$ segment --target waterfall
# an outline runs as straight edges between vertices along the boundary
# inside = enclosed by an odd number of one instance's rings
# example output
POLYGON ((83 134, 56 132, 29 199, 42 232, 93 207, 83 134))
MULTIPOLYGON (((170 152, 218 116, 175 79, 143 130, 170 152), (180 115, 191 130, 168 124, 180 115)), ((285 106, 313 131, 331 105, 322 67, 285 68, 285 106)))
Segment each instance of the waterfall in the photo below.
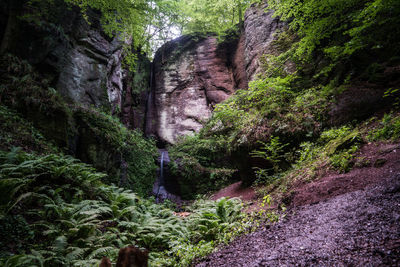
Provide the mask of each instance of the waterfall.
POLYGON ((180 197, 175 193, 177 185, 172 178, 168 171, 168 165, 170 161, 169 155, 167 150, 163 149, 159 149, 160 156, 159 161, 159 169, 157 179, 153 186, 153 194, 156 198, 156 202, 161 202, 166 199, 169 199, 176 202, 180 202, 180 197))
POLYGON ((164 186, 165 182, 164 181, 164 155, 165 151, 162 151, 161 154, 160 165, 160 169, 159 184, 156 196, 157 199, 158 197, 160 192, 160 188, 164 186))

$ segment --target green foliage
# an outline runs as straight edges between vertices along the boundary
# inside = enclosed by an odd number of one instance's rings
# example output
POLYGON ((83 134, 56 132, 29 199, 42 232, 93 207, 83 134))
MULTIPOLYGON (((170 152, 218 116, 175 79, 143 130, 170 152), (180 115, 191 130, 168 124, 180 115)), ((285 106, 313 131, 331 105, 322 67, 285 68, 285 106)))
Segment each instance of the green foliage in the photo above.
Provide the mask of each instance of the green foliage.
POLYGON ((399 108, 400 106, 400 98, 399 94, 400 92, 400 88, 388 88, 390 89, 386 90, 383 97, 386 98, 392 98, 394 99, 394 103, 393 106, 399 108))
POLYGON ((345 64, 349 62, 352 56, 356 57, 365 52, 385 54, 389 56, 398 52, 399 37, 400 13, 400 3, 396 0, 334 0, 330 1, 312 0, 301 1, 293 0, 274 0, 268 1, 269 7, 275 11, 275 15, 280 17, 281 19, 289 21, 290 29, 296 32, 300 38, 299 42, 292 48, 293 59, 298 62, 311 62, 316 54, 322 52, 330 58, 330 64, 319 73, 326 74, 338 64, 345 64))
MULTIPOLYGON (((122 0, 118 1, 106 0, 31 0, 24 4, 31 11, 22 17, 25 20, 43 28, 48 28, 55 29, 65 37, 68 38, 63 32, 62 28, 58 26, 63 13, 70 7, 79 7, 82 15, 90 25, 94 20, 90 15, 90 11, 95 10, 100 12, 100 22, 105 33, 110 37, 117 37, 124 41, 132 40, 134 48, 146 52, 150 52, 155 47, 150 47, 158 40, 165 41, 171 37, 170 28, 177 19, 178 13, 177 6, 179 1, 173 0, 122 0)), ((125 63, 134 70, 135 56, 131 52, 129 43, 125 41, 125 63)))
POLYGON ((368 136, 368 139, 372 141, 383 140, 392 140, 394 141, 400 138, 400 118, 399 114, 395 115, 391 113, 389 114, 385 114, 380 123, 379 127, 378 127, 370 132, 368 136))
POLYGON ((270 208, 274 205, 272 197, 268 194, 267 194, 262 197, 262 201, 260 205, 261 210, 258 211, 257 215, 265 220, 269 223, 274 223, 279 221, 279 219, 286 216, 285 214, 286 208, 283 204, 280 207, 282 214, 279 214, 277 211, 273 210, 269 211, 265 208, 270 208))
POLYGON ((271 163, 273 171, 276 173, 280 171, 281 169, 279 164, 284 157, 283 153, 284 149, 287 145, 288 144, 283 144, 279 141, 279 137, 271 137, 269 143, 261 142, 262 146, 259 150, 255 150, 250 153, 251 157, 261 158, 266 160, 270 163, 271 163))
POLYGON ((58 150, 54 145, 50 144, 36 128, 31 123, 24 119, 19 114, 4 106, 0 104, 0 123, 2 126, 0 133, 0 148, 7 150, 11 149, 13 147, 23 147, 25 151, 55 152, 58 150))
POLYGON ((305 142, 300 145, 299 158, 296 164, 298 168, 301 167, 313 165, 314 162, 323 160, 327 157, 332 167, 342 172, 346 172, 350 170, 354 162, 353 161, 355 154, 362 142, 359 131, 348 126, 343 126, 339 128, 332 128, 322 132, 319 138, 316 142, 305 142))
POLYGON ((278 136, 282 138, 294 140, 300 138, 305 135, 315 135, 320 130, 321 120, 325 120, 326 109, 328 104, 328 95, 322 90, 325 88, 311 88, 307 90, 302 90, 297 87, 299 82, 298 77, 291 75, 284 77, 273 77, 261 78, 251 82, 248 90, 239 90, 230 98, 226 101, 216 106, 212 119, 205 126, 203 135, 207 136, 224 134, 228 142, 230 150, 235 150, 235 148, 244 144, 254 144, 259 140, 264 141, 268 141, 270 135, 278 136))
POLYGON ((351 127, 345 125, 339 128, 334 128, 326 130, 320 134, 320 142, 323 143, 327 143, 338 138, 342 138, 348 136, 352 131, 351 127))
POLYGON ((226 141, 224 140, 222 136, 220 138, 204 139, 197 135, 189 135, 183 137, 178 141, 180 146, 172 146, 169 150, 170 154, 176 158, 182 157, 188 154, 195 156, 198 162, 203 165, 208 166, 216 166, 218 160, 221 154, 225 152, 226 141))
POLYGON ((130 191, 113 186, 104 185, 100 181, 106 174, 96 173, 95 169, 72 158, 53 154, 45 156, 40 156, 19 151, 0 152, 0 188, 3 198, 0 204, 0 213, 2 242, 13 239, 7 246, 2 246, 0 263, 5 266, 60 266, 98 266, 101 256, 106 256, 115 261, 120 247, 124 247, 132 244, 150 249, 151 263, 170 262, 172 266, 188 266, 195 256, 204 255, 212 250, 219 243, 229 239, 224 235, 237 229, 238 223, 242 217, 240 201, 223 199, 216 202, 208 201, 200 201, 191 208, 191 215, 186 218, 177 217, 167 206, 154 204, 151 200, 142 199, 130 191), (185 247, 193 252, 188 255, 183 253, 185 247), (202 233, 209 233, 206 240, 202 237, 202 233))
POLYGON ((178 144, 169 148, 169 155, 173 161, 171 170, 175 175, 179 177, 178 181, 180 186, 182 198, 193 199, 196 194, 205 194, 209 192, 211 187, 215 190, 230 183, 231 177, 235 171, 234 169, 227 167, 219 167, 228 161, 228 156, 226 153, 226 141, 221 135, 221 138, 203 138, 198 134, 191 136, 186 136, 179 140, 178 144))
POLYGON ((215 33, 219 36, 231 30, 237 30, 237 24, 243 22, 244 12, 251 3, 251 1, 245 0, 222 0, 218 1, 196 0, 181 0, 179 4, 181 15, 180 21, 179 22, 182 26, 184 34, 195 33, 201 33, 205 34, 210 33, 215 33))
POLYGON ((20 251, 27 248, 27 245, 33 241, 34 237, 34 232, 32 228, 21 215, 9 215, 3 216, 3 214, 0 218, 0 246, 5 249, 1 252, 3 253, 6 252, 5 256, 0 254, 0 257, 9 256, 6 251, 20 251))
POLYGON ((359 146, 358 145, 354 145, 349 148, 332 155, 330 158, 332 166, 342 172, 348 172, 352 167, 354 163, 352 160, 354 159, 354 153, 358 150, 359 146))
MULTIPOLYGON (((83 126, 88 127, 89 132, 84 135, 94 136, 101 139, 104 150, 108 151, 112 148, 112 154, 120 156, 121 160, 126 162, 127 168, 125 178, 109 177, 108 183, 114 183, 124 187, 132 189, 137 193, 143 196, 147 195, 150 191, 154 182, 156 167, 154 159, 157 154, 157 150, 154 141, 150 139, 145 139, 140 131, 130 130, 123 126, 117 118, 91 108, 90 109, 81 107, 74 110, 74 117, 79 121, 83 122, 83 126)), ((90 156, 91 160, 95 166, 107 165, 109 158, 103 158, 100 151, 96 150, 100 146, 96 146, 91 152, 90 156)))
POLYGON ((10 54, 1 55, 0 62, 0 66, 3 71, 0 74, 2 82, 0 89, 1 96, 0 101, 10 107, 20 110, 29 111, 29 108, 36 108, 45 114, 49 116, 55 113, 65 113, 67 123, 71 118, 69 108, 55 89, 50 86, 50 81, 47 79, 40 76, 28 62, 10 54))
POLYGON ((216 240, 222 233, 231 231, 233 229, 239 226, 239 222, 243 215, 241 212, 242 206, 240 200, 234 199, 228 199, 222 198, 216 201, 206 201, 200 200, 194 203, 192 207, 196 212, 196 213, 192 215, 189 225, 189 229, 191 229, 191 235, 190 239, 198 243, 201 240, 209 241, 216 240))
MULTIPOLYGON (((50 87, 50 81, 40 76, 32 67, 29 63, 8 53, 0 58, 0 68, 5 71, 0 73, 0 78, 2 82, 0 86, 0 101, 2 105, 7 106, 9 110, 14 110, 27 121, 31 121, 33 125, 48 141, 48 143, 53 143, 60 147, 66 147, 68 143, 68 139, 76 132, 71 109, 57 92, 54 88, 50 87)), ((18 127, 29 127, 22 120, 16 119, 10 119, 9 123, 13 123, 17 128, 16 124, 22 124, 18 127)), ((24 139, 23 132, 21 132, 21 136, 14 137, 24 139)))

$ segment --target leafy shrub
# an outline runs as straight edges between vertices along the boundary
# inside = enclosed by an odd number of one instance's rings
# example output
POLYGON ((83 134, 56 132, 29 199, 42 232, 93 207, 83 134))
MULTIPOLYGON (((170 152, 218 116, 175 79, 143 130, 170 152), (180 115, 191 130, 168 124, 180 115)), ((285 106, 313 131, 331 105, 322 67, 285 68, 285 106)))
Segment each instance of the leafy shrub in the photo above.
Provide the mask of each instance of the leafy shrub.
POLYGON ((143 134, 136 130, 130 130, 123 126, 117 118, 92 108, 79 107, 74 110, 74 117, 82 128, 88 131, 81 134, 87 138, 85 140, 86 152, 87 161, 102 170, 106 170, 111 174, 106 182, 111 183, 118 184, 123 187, 132 189, 143 197, 150 192, 155 180, 155 172, 157 167, 154 159, 158 153, 154 140, 144 138, 143 134), (101 169, 109 165, 110 158, 114 158, 118 156, 117 162, 122 161, 116 166, 110 166, 111 170, 101 169), (126 162, 126 170, 123 169, 123 161, 126 162), (102 141, 98 145, 98 140, 102 141))
POLYGON ((201 136, 201 134, 197 134, 193 136, 186 136, 179 140, 177 144, 169 148, 169 154, 172 160, 171 166, 171 170, 174 175, 178 177, 178 181, 182 198, 193 199, 195 195, 208 193, 210 189, 214 190, 218 189, 227 184, 231 181, 231 177, 235 171, 234 169, 229 167, 229 156, 226 152, 226 140, 221 136, 206 138, 201 136))
MULTIPOLYGON (((275 15, 289 22, 289 28, 299 36, 299 40, 291 49, 292 58, 297 62, 312 63, 318 55, 325 54, 325 67, 319 70, 321 75, 327 75, 340 65, 349 65, 353 68, 358 64, 357 60, 365 55, 380 55, 384 57, 389 57, 395 54, 399 42, 400 8, 399 2, 395 0, 350 0, 346 1, 338 0, 330 1, 308 0, 300 2, 296 0, 273 0, 268 2, 268 8, 274 9, 275 15)), ((365 64, 361 61, 358 67, 363 68, 365 64)))
POLYGON ((353 165, 354 162, 352 161, 354 157, 354 153, 359 149, 358 145, 354 145, 350 147, 350 148, 332 155, 330 158, 332 166, 342 172, 346 172, 350 170, 353 165))
POLYGON ((191 240, 197 242, 201 240, 210 241, 214 240, 222 233, 228 231, 238 225, 237 224, 243 216, 241 212, 242 206, 240 201, 236 199, 230 199, 222 198, 216 201, 207 201, 199 200, 193 204, 192 209, 196 211, 190 218, 189 227, 191 230, 191 240))
POLYGON ((359 131, 346 125, 341 127, 328 129, 322 132, 319 138, 313 142, 308 141, 300 144, 300 148, 297 152, 298 158, 295 165, 294 172, 298 172, 300 170, 307 170, 306 175, 313 177, 315 173, 314 172, 317 168, 323 166, 327 167, 330 166, 342 172, 346 172, 350 170, 353 165, 353 160, 356 152, 362 142, 359 131))
POLYGON ((9 251, 18 252, 27 249, 27 245, 33 241, 34 237, 34 232, 32 228, 21 215, 7 215, 0 217, 0 246, 3 248, 8 248, 1 252, 6 254, 2 256, 0 251, 0 257, 9 256, 7 252, 9 251))
POLYGON ((321 133, 320 138, 320 142, 325 144, 329 142, 338 138, 342 138, 348 136, 352 131, 352 129, 348 126, 343 126, 339 128, 332 128, 325 131, 321 133))
POLYGON ((262 147, 250 153, 252 155, 251 156, 264 159, 271 163, 273 167, 273 171, 276 173, 280 171, 281 169, 280 163, 284 157, 283 153, 284 149, 287 145, 288 144, 283 144, 279 141, 279 137, 271 137, 269 143, 260 142, 262 145, 262 147))

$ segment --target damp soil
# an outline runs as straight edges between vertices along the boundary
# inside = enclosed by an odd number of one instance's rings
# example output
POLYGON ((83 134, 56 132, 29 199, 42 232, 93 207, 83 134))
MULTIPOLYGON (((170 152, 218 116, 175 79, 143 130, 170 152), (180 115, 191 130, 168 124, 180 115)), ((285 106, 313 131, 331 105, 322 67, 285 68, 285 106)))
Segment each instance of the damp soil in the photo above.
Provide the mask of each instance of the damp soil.
MULTIPOLYGON (((365 158, 365 165, 354 168, 351 172, 344 174, 331 173, 314 182, 298 186, 294 192, 290 208, 285 217, 278 223, 261 227, 255 232, 240 237, 227 246, 221 248, 204 259, 197 261, 194 266, 303 266, 400 266, 400 150, 398 144, 370 144, 363 147, 359 156, 365 158)), ((230 191, 240 191, 239 187, 232 187, 230 191)))

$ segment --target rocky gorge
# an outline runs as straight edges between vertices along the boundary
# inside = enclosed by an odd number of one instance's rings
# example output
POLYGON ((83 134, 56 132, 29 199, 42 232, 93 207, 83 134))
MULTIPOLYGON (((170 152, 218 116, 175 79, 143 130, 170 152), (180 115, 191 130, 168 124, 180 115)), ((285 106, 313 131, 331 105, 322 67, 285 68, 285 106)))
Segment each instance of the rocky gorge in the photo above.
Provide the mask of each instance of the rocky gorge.
POLYGON ((221 43, 216 36, 198 36, 194 35, 184 36, 169 42, 158 50, 152 63, 141 52, 135 52, 138 56, 135 71, 129 71, 123 64, 123 42, 129 42, 133 40, 121 40, 117 37, 110 38, 101 29, 99 22, 99 14, 91 10, 89 25, 76 9, 60 12, 56 20, 45 27, 32 24, 29 20, 20 20, 16 18, 27 11, 15 1, 2 6, 1 34, 2 38, 2 50, 16 54, 26 59, 49 77, 54 88, 70 102, 107 108, 119 115, 124 123, 129 127, 143 130, 147 135, 156 137, 163 143, 173 144, 179 136, 197 132, 211 115, 215 105, 225 100, 237 90, 247 88, 248 84, 260 71, 259 58, 271 49, 269 45, 274 38, 276 32, 282 30, 285 24, 272 16, 272 11, 265 11, 266 6, 252 6, 246 13, 243 28, 239 34, 233 34, 221 43))
MULTIPOLYGON (((57 0, 58 8, 46 23, 38 24, 21 1, 3 1, 0 9, 2 16, 0 23, 1 51, 15 54, 26 60, 41 72, 50 85, 69 103, 83 107, 95 107, 110 113, 120 119, 123 124, 130 129, 135 129, 156 140, 159 148, 175 144, 180 137, 198 132, 212 115, 216 105, 227 99, 239 89, 247 89, 250 82, 256 79, 264 70, 266 62, 265 54, 278 55, 282 52, 275 44, 279 34, 288 30, 288 25, 273 14, 266 4, 254 4, 248 8, 245 14, 243 24, 238 31, 227 34, 223 39, 213 34, 204 35, 194 34, 182 36, 165 44, 157 50, 152 63, 142 51, 129 48, 136 58, 135 67, 130 67, 123 61, 127 54, 126 48, 131 46, 133 39, 122 39, 117 36, 111 37, 104 32, 100 24, 100 13, 89 9, 88 18, 83 17, 78 8, 68 9, 63 1, 57 0)), ((127 162, 103 139, 90 130, 80 116, 69 119, 67 114, 55 113, 50 117, 42 116, 37 111, 33 119, 46 134, 68 149, 69 153, 88 163, 93 164, 102 170, 119 175, 123 181, 127 162)), ((332 125, 342 124, 356 118, 365 118, 378 109, 388 104, 388 99, 382 99, 385 87, 377 86, 372 91, 363 85, 353 87, 342 94, 330 107, 329 116, 332 125)), ((261 165, 247 154, 251 151, 247 150, 232 156, 240 177, 249 177, 253 167, 261 165)), ((292 61, 285 61, 284 72, 295 73, 296 67, 292 61)), ((396 84, 395 71, 391 75, 392 84, 396 84)))
POLYGON ((368 264, 397 266, 399 261, 400 93, 400 2, 393 0, 306 1, 289 0, 269 1, 203 0, 0 0, 0 266, 95 266, 130 265, 134 261, 139 266, 194 266, 346 265, 363 266, 368 264), (178 27, 184 35, 175 38, 178 27))
MULTIPOLYGON (((194 34, 181 37, 167 43, 157 50, 152 63, 141 51, 131 51, 137 58, 134 68, 130 68, 124 63, 125 49, 130 46, 132 40, 122 40, 117 36, 111 37, 104 33, 100 24, 100 14, 94 10, 89 10, 88 20, 84 19, 77 8, 68 9, 63 1, 57 1, 58 7, 54 14, 46 23, 36 24, 34 16, 30 17, 30 10, 19 1, 3 1, 0 9, 2 16, 0 23, 1 51, 17 55, 32 64, 48 81, 51 86, 69 103, 84 107, 93 107, 107 111, 116 116, 130 129, 136 129, 157 140, 158 146, 162 148, 169 144, 173 144, 182 136, 198 132, 211 116, 215 105, 225 100, 237 90, 247 88, 249 82, 261 72, 260 59, 264 53, 272 53, 271 43, 276 37, 276 33, 284 29, 285 24, 272 16, 274 12, 266 10, 267 6, 254 5, 247 10, 243 26, 239 32, 230 34, 222 41, 212 34, 207 36, 194 34)), ((121 176, 121 181, 125 179, 126 165, 124 158, 117 154, 105 140, 96 136, 79 116, 74 116, 72 125, 68 125, 69 115, 57 112, 50 117, 39 112, 22 111, 37 115, 33 119, 47 136, 68 148, 69 153, 88 163, 93 164, 101 170, 121 176)))

